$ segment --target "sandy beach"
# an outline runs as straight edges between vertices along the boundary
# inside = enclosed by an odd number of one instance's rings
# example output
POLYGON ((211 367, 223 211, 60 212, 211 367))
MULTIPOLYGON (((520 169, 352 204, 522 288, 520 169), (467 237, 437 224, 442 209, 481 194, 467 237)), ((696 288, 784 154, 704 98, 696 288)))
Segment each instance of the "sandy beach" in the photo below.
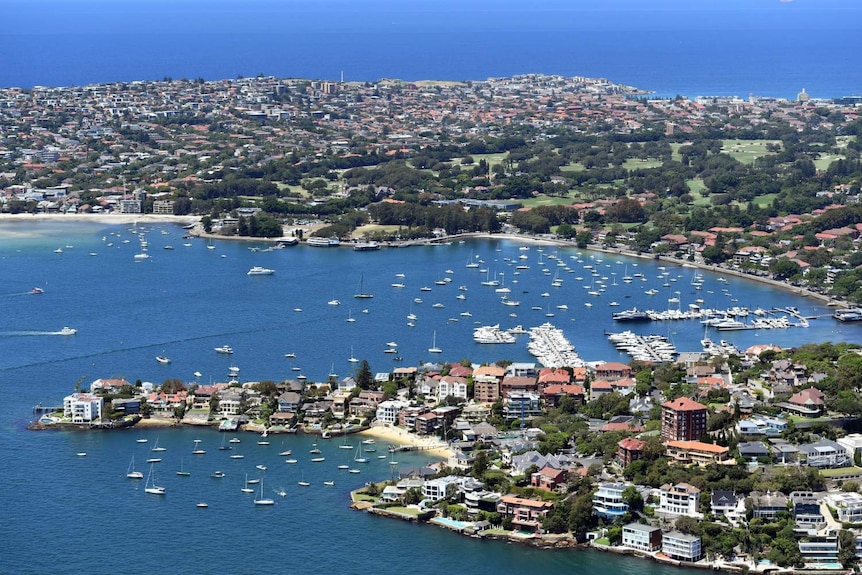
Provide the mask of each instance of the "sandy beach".
POLYGON ((391 426, 379 425, 375 425, 370 428, 358 434, 361 435, 390 442, 394 444, 414 446, 420 448, 421 452, 446 460, 455 453, 444 443, 435 437, 430 437, 420 436, 399 428, 391 426))

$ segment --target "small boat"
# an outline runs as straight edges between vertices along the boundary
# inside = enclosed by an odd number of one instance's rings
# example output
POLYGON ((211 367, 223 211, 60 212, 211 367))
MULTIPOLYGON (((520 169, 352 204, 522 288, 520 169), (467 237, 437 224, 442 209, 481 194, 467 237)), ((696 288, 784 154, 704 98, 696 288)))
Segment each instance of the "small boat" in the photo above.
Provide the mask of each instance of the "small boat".
POLYGON ((153 448, 151 448, 152 453, 153 452, 162 452, 166 451, 166 448, 162 447, 159 446, 159 439, 157 436, 157 439, 155 443, 153 448))
POLYGON ((296 358, 296 354, 292 352, 290 352, 283 355, 286 358, 296 358))
POLYGON ((361 470, 357 469, 350 468, 352 469, 348 469, 348 472, 353 474, 357 474, 361 472, 361 470))
POLYGON ((211 477, 216 478, 223 478, 225 477, 225 473, 223 471, 217 470, 211 474, 211 477))
POLYGON ((336 468, 345 470, 349 469, 349 467, 348 465, 340 465, 336 468))
POLYGON ((229 440, 229 443, 239 443, 242 441, 238 438, 234 437, 229 440))
POLYGON ((285 497, 287 494, 286 490, 283 488, 277 488, 279 489, 274 490, 276 494, 280 496, 281 497, 285 497))
POLYGON ((241 488, 241 492, 246 493, 254 493, 254 489, 248 487, 249 483, 248 476, 248 474, 246 473, 244 486, 241 488))
POLYGON ((317 448, 314 448, 309 451, 310 454, 320 454, 321 452, 321 450, 317 448))
POLYGON ((147 443, 148 441, 148 439, 144 438, 140 438, 135 441, 138 443, 147 443))
POLYGON ((224 346, 216 347, 214 349, 215 351, 220 354, 233 354, 233 350, 230 346, 226 345, 222 345, 224 346))
POLYGON ((286 458, 285 463, 290 464, 296 464, 297 462, 297 460, 295 459, 287 459, 286 458))
POLYGON ((244 455, 240 454, 234 454, 230 455, 231 460, 232 459, 243 459, 244 457, 244 455))
POLYGON ((246 274, 250 276, 259 275, 273 275, 275 272, 275 270, 258 266, 253 266, 246 274))
POLYGON ((292 454, 292 452, 291 450, 287 450, 279 453, 279 456, 288 457, 292 454))
POLYGON ((44 290, 43 289, 38 287, 35 287, 30 290, 31 295, 32 294, 40 294, 44 293, 44 290))
POLYGON ((264 465, 256 465, 256 467, 258 470, 265 471, 267 470, 267 467, 264 465))
POLYGON ((148 463, 158 463, 162 461, 162 459, 160 458, 150 458, 145 461, 148 463))
POLYGON ((334 486, 334 481, 325 481, 322 483, 326 486, 334 486))
POLYGON ((156 356, 156 361, 162 364, 169 364, 171 363, 171 359, 164 355, 158 355, 160 356, 156 356))
POLYGON ((321 462, 325 461, 325 457, 317 457, 311 459, 311 462, 321 462))
POLYGON ((197 508, 208 508, 208 504, 205 502, 198 502, 196 505, 197 508))
POLYGON ((257 444, 262 446, 266 446, 270 445, 270 442, 266 440, 259 440, 257 443, 257 444))
POLYGON ((199 444, 202 440, 197 439, 195 440, 194 441, 194 448, 192 452, 192 454, 197 455, 202 455, 206 453, 206 451, 204 450, 199 448, 199 444))
POLYGON ((65 326, 58 332, 60 336, 61 335, 66 336, 74 335, 77 333, 77 329, 71 328, 67 326, 65 326))
POLYGON ((336 306, 340 305, 340 301, 337 299, 333 299, 328 302, 328 305, 332 306, 336 306))

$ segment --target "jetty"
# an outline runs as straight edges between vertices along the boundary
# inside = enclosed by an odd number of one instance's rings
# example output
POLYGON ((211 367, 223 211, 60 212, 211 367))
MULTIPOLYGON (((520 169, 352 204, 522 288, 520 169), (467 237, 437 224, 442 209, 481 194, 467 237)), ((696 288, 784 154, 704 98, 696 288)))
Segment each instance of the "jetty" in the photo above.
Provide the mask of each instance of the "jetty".
POLYGON ((574 347, 565 336, 562 331, 550 323, 546 323, 529 330, 530 341, 527 346, 528 351, 545 367, 552 368, 567 367, 581 367, 586 364, 577 354, 574 347))

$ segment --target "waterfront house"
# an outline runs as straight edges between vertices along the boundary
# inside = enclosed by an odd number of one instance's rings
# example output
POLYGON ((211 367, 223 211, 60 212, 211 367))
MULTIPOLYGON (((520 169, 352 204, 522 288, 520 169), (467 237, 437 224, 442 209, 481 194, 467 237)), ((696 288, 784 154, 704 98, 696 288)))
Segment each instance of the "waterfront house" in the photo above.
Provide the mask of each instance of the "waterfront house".
POLYGON ((851 460, 855 460, 856 454, 862 454, 862 434, 857 433, 853 433, 837 439, 836 442, 844 448, 848 456, 851 460))
POLYGON ((734 464, 733 460, 729 460, 729 448, 713 444, 697 441, 666 441, 666 452, 671 461, 682 464, 694 464, 703 465, 711 463, 725 463, 734 464))
POLYGON ((87 393, 75 393, 68 396, 64 397, 64 417, 71 420, 72 423, 91 423, 97 421, 101 418, 104 401, 102 397, 87 393))
POLYGON ((111 401, 111 408, 113 412, 127 415, 140 413, 142 400, 139 396, 134 398, 116 398, 111 401))
POLYGON ((687 562, 694 562, 699 561, 702 557, 702 544, 700 536, 685 534, 674 531, 675 532, 664 533, 662 539, 662 553, 675 560, 687 562))
POLYGON ((467 508, 468 514, 475 515, 481 511, 488 512, 496 512, 497 506, 502 498, 502 494, 485 490, 475 490, 464 493, 464 503, 467 508))
POLYGON ((501 514, 504 518, 511 518, 513 526, 516 529, 541 533, 541 527, 543 518, 553 507, 553 503, 548 501, 542 501, 523 498, 511 495, 504 495, 500 500, 497 506, 497 512, 501 514))
POLYGON ((235 388, 228 388, 218 392, 218 399, 219 415, 222 417, 228 417, 242 414, 241 410, 243 398, 243 391, 235 388))
POLYGON ((421 489, 423 498, 431 500, 435 502, 445 498, 449 498, 457 492, 460 478, 456 476, 447 476, 442 478, 430 479, 424 482, 421 489))
POLYGON ((749 497, 752 509, 752 517, 771 521, 775 519, 779 513, 788 512, 788 498, 782 492, 770 492, 764 493, 756 492, 752 492, 749 497))
POLYGON ((727 491, 717 490, 712 492, 711 502, 711 510, 714 515, 724 515, 735 516, 740 515, 740 511, 744 513, 744 499, 739 497, 734 491, 727 491))
POLYGON ((806 417, 818 417, 825 412, 824 393, 817 389, 812 387, 801 391, 793 395, 784 403, 780 403, 779 406, 792 413, 806 417))
POLYGON ((698 512, 701 490, 687 483, 680 483, 675 485, 667 484, 662 485, 660 489, 660 502, 657 511, 664 514, 694 517, 700 517, 700 513, 698 512))
POLYGON ((623 527, 622 536, 622 545, 634 549, 645 552, 655 552, 662 548, 662 532, 660 527, 647 525, 636 523, 629 523, 623 527))
POLYGON ((594 514, 603 519, 610 521, 616 521, 628 513, 629 507, 623 497, 623 493, 630 485, 623 483, 601 483, 593 495, 593 510, 594 514))
POLYGON ((661 437, 665 440, 673 440, 682 441, 699 440, 706 432, 707 407, 687 397, 683 397, 673 400, 662 403, 662 418, 661 437))
POLYGON ((90 393, 116 393, 125 387, 131 387, 128 381, 123 378, 101 378, 93 381, 90 385, 90 393))
POLYGON ((807 567, 816 568, 826 566, 839 565, 838 555, 840 547, 837 533, 830 531, 822 534, 808 534, 798 542, 799 551, 807 567))
POLYGON ((269 426, 277 426, 287 428, 291 428, 296 424, 297 418, 295 413, 291 412, 283 412, 279 411, 270 415, 269 420, 269 426))

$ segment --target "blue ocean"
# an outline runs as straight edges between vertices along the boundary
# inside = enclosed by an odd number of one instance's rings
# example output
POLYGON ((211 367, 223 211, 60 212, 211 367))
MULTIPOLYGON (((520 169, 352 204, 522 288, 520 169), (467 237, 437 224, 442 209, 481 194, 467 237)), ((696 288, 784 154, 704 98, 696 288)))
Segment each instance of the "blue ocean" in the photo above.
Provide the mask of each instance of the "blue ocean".
MULTIPOLYGON (((708 306, 797 307, 805 316, 822 316, 830 311, 814 301, 748 281, 704 272, 700 291, 691 268, 573 249, 522 244, 511 240, 486 240, 370 252, 303 247, 253 252, 266 246, 239 242, 183 239, 183 229, 170 225, 106 226, 101 223, 3 222, 0 249, 3 315, 0 329, 0 441, 4 447, 0 504, 7 519, 0 524, 0 572, 105 573, 253 573, 269 570, 285 573, 444 573, 459 572, 635 574, 685 573, 645 561, 584 551, 547 551, 471 539, 431 526, 418 526, 350 510, 348 492, 370 481, 390 478, 392 457, 374 458, 356 475, 338 469, 353 453, 339 449, 340 439, 322 440, 302 435, 270 436, 270 446, 258 446, 255 434, 242 434, 230 453, 219 449, 225 435, 209 429, 132 430, 109 432, 27 431, 36 404, 56 405, 80 383, 85 388, 96 378, 117 377, 159 383, 169 378, 206 383, 226 380, 229 367, 239 367, 241 381, 288 379, 302 373, 312 380, 352 374, 351 355, 368 360, 374 373, 433 360, 490 362, 502 359, 530 361, 524 335, 513 345, 478 345, 470 337, 475 323, 532 326, 550 321, 562 329, 586 360, 627 360, 608 343, 604 332, 628 328, 665 335, 682 350, 697 350, 705 329, 696 321, 621 326, 611 320, 612 301, 642 308, 684 307, 699 298, 708 306), (155 443, 167 449, 153 466, 154 482, 167 488, 164 498, 144 493, 142 482, 125 478, 130 464, 147 475, 155 443), (241 490, 247 478, 259 478, 276 505, 259 509, 241 490), (510 289, 519 306, 503 306, 496 288, 482 285, 492 275, 510 289), (247 276, 252 265, 274 269, 273 276, 247 276), (309 452, 317 441, 325 461, 313 464, 309 452), (395 340, 403 363, 383 352, 395 340), (218 355, 213 348, 230 344, 233 356, 218 355), (146 238, 149 258, 141 259, 140 235, 146 238), (289 465, 279 453, 290 449, 297 462, 289 465), (72 337, 57 334, 64 325, 79 330, 72 337), (360 283, 371 299, 357 300, 360 283), (157 354, 173 359, 167 366, 156 362, 157 354), (590 296, 600 283, 606 286, 602 295, 590 296), (443 354, 429 354, 433 340, 443 354), (195 444, 207 453, 193 456, 195 444)), ((721 333, 739 347, 771 342, 786 346, 831 340, 862 343, 860 327, 820 317, 807 328, 721 333)), ((398 453, 399 466, 424 464, 429 457, 420 453, 398 453)))
POLYGON ((862 93, 862 60, 850 56, 862 50, 862 5, 852 0, 540 0, 528 3, 512 0, 321 0, 211 0, 46 1, 0 0, 4 29, 0 37, 0 86, 63 86, 105 82, 183 78, 221 79, 257 75, 371 82, 383 78, 465 80, 529 73, 600 77, 652 91, 661 96, 750 95, 793 97, 803 88, 814 97, 838 97, 862 93))

